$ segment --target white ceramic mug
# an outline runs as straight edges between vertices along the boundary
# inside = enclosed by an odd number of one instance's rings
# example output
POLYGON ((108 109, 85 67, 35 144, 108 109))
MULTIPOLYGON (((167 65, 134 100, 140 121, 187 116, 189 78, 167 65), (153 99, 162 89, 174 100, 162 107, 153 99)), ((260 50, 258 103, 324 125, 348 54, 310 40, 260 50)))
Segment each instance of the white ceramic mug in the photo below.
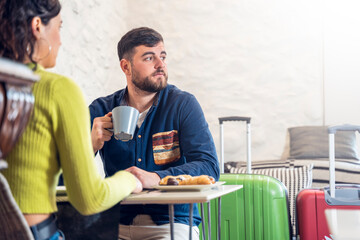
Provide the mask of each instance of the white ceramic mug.
POLYGON ((136 109, 132 107, 128 106, 117 106, 119 107, 115 107, 112 111, 112 115, 113 129, 115 139, 123 141, 128 141, 132 139, 135 131, 139 115, 139 111, 136 109))

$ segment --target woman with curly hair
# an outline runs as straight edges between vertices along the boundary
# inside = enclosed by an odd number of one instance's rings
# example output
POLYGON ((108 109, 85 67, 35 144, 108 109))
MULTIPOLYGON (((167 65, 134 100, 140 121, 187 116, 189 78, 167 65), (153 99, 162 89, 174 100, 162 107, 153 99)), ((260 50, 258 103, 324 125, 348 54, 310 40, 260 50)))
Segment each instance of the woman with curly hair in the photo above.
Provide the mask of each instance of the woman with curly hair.
POLYGON ((132 192, 140 192, 142 188, 141 182, 133 175, 126 171, 120 171, 110 177, 104 179, 100 175, 96 167, 91 141, 89 112, 79 87, 69 78, 44 70, 55 66, 59 48, 61 44, 60 35, 60 30, 62 22, 60 13, 61 7, 58 0, 0 0, 0 57, 7 58, 28 65, 41 79, 33 85, 33 92, 35 99, 33 114, 21 138, 7 158, 8 168, 4 170, 4 175, 9 183, 13 195, 33 233, 35 239, 63 239, 63 234, 56 227, 54 214, 57 210, 56 203, 56 188, 60 173, 62 172, 67 193, 70 202, 79 212, 85 215, 94 214, 112 207, 132 192))

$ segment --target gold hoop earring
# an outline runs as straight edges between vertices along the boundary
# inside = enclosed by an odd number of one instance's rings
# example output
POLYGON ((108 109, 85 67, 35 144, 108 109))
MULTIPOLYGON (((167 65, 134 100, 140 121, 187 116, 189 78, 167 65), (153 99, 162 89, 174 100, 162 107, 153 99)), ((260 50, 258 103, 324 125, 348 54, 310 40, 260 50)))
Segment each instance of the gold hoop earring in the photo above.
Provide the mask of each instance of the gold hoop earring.
POLYGON ((43 38, 40 38, 39 41, 41 40, 46 42, 45 43, 48 45, 48 52, 45 56, 38 59, 38 61, 42 60, 49 56, 51 52, 52 47, 51 46, 47 40, 43 38))

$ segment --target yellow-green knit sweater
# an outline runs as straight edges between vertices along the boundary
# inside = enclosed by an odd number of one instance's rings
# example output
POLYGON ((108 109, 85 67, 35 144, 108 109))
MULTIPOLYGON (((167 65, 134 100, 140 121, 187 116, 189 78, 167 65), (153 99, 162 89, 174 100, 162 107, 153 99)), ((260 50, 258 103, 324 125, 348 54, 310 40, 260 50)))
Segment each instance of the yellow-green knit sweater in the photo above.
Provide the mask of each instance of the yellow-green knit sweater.
POLYGON ((9 167, 3 172, 8 181, 14 197, 23 213, 51 213, 57 211, 55 195, 59 176, 62 169, 65 184, 70 202, 79 212, 86 215, 95 213, 110 208, 129 194, 135 187, 136 183, 135 178, 129 173, 121 170, 111 177, 103 179, 97 170, 91 143, 89 112, 80 89, 73 81, 63 76, 45 71, 39 64, 35 73, 40 76, 40 81, 34 84, 33 93, 35 98, 34 111, 23 135, 6 159, 9 167))

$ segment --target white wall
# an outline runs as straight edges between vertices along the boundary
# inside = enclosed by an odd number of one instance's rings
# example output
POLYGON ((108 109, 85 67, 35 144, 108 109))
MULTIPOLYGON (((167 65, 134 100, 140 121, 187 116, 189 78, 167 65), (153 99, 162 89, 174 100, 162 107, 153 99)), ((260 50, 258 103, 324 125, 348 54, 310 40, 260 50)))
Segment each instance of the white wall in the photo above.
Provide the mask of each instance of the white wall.
MULTIPOLYGON (((80 2, 73 0, 63 1, 63 15, 64 25, 62 30, 63 46, 55 71, 63 73, 73 78, 82 87, 88 104, 97 97, 105 95, 125 86, 125 79, 119 67, 116 51, 116 45, 121 36, 133 27, 148 26, 157 30, 163 35, 168 56, 169 82, 195 95, 203 109, 219 151, 219 130, 218 117, 233 115, 248 116, 252 117, 252 151, 254 160, 279 158, 283 151, 287 128, 292 126, 307 125, 322 125, 325 119, 324 90, 325 68, 323 64, 331 61, 330 55, 324 61, 324 2, 320 0, 291 1, 287 0, 215 0, 211 1, 203 0, 192 1, 188 0, 159 0, 155 1, 141 0, 134 1, 118 0, 93 0, 80 2)), ((227 161, 242 159, 245 154, 244 137, 245 126, 229 122, 225 127, 225 155, 227 161)))
POLYGON ((360 100, 359 96, 360 88, 360 18, 359 12, 360 6, 360 2, 356 0, 339 1, 331 0, 325 4, 324 25, 324 64, 325 92, 325 119, 327 124, 352 123, 350 124, 360 123, 360 100))
POLYGON ((62 48, 60 49, 56 68, 53 70, 64 74, 74 79, 80 86, 83 90, 87 101, 89 103, 96 98, 111 93, 116 89, 125 87, 125 83, 122 79, 122 72, 119 66, 118 58, 116 54, 116 46, 119 38, 127 28, 125 20, 127 6, 126 1, 118 1, 114 0, 110 1, 92 0, 84 1, 62 0, 62 12, 63 26, 61 30, 62 38, 62 48))

